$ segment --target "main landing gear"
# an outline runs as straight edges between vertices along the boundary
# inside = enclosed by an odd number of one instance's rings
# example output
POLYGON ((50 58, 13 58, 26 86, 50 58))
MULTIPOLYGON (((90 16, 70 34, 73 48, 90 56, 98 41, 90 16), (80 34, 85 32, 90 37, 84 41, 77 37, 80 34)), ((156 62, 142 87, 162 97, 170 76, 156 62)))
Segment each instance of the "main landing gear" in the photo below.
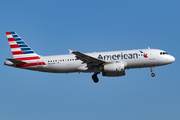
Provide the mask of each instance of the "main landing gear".
POLYGON ((154 69, 153 71, 153 67, 150 67, 151 71, 151 76, 154 77, 155 75, 155 73, 153 73, 154 69))
POLYGON ((99 81, 98 77, 96 76, 100 73, 94 73, 92 76, 93 81, 96 83, 99 81))

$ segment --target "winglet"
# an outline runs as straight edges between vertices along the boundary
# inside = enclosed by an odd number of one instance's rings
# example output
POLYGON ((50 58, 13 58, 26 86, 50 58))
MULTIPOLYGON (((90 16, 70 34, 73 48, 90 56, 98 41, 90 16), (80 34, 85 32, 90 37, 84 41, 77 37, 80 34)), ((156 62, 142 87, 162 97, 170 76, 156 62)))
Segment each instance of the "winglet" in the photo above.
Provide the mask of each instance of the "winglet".
POLYGON ((69 49, 67 50, 69 50, 69 54, 71 54, 73 51, 69 49))

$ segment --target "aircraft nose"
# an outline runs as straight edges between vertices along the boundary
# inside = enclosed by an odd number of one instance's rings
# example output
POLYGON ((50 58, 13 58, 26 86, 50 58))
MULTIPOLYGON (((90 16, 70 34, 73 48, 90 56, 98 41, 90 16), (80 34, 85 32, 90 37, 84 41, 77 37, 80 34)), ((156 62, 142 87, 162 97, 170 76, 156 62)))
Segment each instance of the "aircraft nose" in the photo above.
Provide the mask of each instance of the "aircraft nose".
POLYGON ((176 60, 175 59, 173 56, 169 56, 168 59, 169 62, 172 63, 176 60))

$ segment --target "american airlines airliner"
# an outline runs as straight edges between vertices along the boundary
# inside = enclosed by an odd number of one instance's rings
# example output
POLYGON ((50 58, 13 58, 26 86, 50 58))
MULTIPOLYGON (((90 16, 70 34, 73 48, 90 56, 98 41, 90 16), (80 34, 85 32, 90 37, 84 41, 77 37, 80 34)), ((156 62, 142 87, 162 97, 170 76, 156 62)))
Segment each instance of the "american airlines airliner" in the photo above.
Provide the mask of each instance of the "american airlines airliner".
POLYGON ((96 84, 99 80, 97 76, 99 74, 102 72, 102 76, 114 77, 123 76, 125 75, 125 70, 127 69, 138 68, 142 68, 149 67, 151 71, 151 76, 154 77, 155 75, 153 72, 153 68, 157 66, 161 66, 169 64, 174 62, 175 58, 166 52, 162 50, 156 49, 152 49, 148 48, 148 49, 127 50, 117 51, 103 52, 83 53, 76 51, 69 50, 70 54, 64 55, 42 56, 35 53, 21 38, 16 32, 6 32, 6 33, 9 43, 13 56, 13 58, 7 58, 7 60, 9 60, 4 63, 5 65, 18 68, 31 70, 43 72, 58 73, 65 73, 82 72, 86 72, 90 73, 93 72, 92 79, 96 84))

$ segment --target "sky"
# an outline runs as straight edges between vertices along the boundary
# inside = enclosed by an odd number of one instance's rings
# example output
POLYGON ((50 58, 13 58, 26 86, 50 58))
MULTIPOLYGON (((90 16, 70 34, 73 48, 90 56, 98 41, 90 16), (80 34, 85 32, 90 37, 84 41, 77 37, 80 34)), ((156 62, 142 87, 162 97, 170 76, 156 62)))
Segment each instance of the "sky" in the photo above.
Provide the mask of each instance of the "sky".
POLYGON ((1 67, 0 77, 0 119, 3 120, 68 120, 101 120, 153 120, 180 120, 180 79, 179 75, 180 43, 180 1, 176 0, 84 0, 68 0, 64 1, 60 0, 11 0, 1 1, 0 8, 0 34, 1 42, 0 46, 1 50, 0 69, 1 67), (126 70, 126 76, 120 77, 102 77, 102 74, 98 75, 100 81, 96 85, 91 78, 93 73, 79 73, 61 74, 45 73, 20 69, 10 67, 3 65, 7 58, 12 58, 11 51, 5 33, 9 31, 16 31, 21 37, 37 54, 45 56, 52 55, 69 54, 68 49, 77 50, 83 53, 94 52, 123 50, 153 48, 164 50, 175 57, 176 61, 169 65, 154 68, 155 77, 153 79, 151 76, 150 68, 136 69, 126 70))

